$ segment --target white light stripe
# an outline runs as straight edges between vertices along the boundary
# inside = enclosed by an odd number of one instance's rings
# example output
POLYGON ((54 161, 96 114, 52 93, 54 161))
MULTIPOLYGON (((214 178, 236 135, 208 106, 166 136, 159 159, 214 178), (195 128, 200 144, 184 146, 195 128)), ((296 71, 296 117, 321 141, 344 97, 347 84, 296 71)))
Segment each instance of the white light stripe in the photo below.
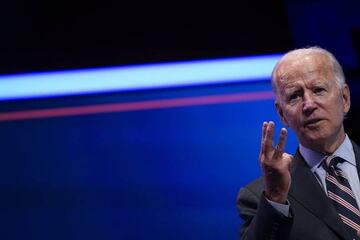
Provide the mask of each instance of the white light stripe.
POLYGON ((349 195, 355 199, 355 197, 352 191, 347 187, 339 183, 336 179, 336 178, 330 175, 327 175, 326 179, 334 184, 349 195))
POLYGON ((357 231, 359 231, 360 229, 360 225, 358 225, 358 224, 354 222, 350 219, 345 216, 343 216, 343 215, 339 213, 340 217, 345 224, 346 224, 357 231))
POLYGON ((208 60, 170 63, 153 64, 105 68, 42 73, 33 73, 14 75, 8 75, 0 76, 0 100, 7 100, 71 95, 101 93, 119 91, 126 91, 174 87, 210 84, 251 81, 258 80, 269 80, 272 69, 282 55, 269 55, 267 56, 261 56, 208 60))
POLYGON ((348 209, 349 210, 353 212, 355 214, 360 217, 360 211, 357 209, 352 205, 340 197, 333 193, 329 191, 328 194, 329 198, 331 198, 333 200, 337 202, 348 209))

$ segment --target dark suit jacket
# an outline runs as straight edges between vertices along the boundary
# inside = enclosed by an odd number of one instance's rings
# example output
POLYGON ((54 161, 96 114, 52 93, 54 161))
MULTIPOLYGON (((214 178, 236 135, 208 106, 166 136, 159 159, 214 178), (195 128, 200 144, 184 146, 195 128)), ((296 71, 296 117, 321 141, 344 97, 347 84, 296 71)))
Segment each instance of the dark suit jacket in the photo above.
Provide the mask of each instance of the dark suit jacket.
MULTIPOLYGON (((346 230, 346 227, 339 217, 335 209, 331 203, 314 175, 299 152, 298 150, 294 157, 294 163, 291 172, 291 185, 288 197, 290 204, 290 217, 286 217, 279 213, 267 202, 263 195, 264 188, 262 178, 255 180, 240 190, 237 201, 237 205, 241 216, 245 221, 240 231, 241 239, 255 240, 272 239, 282 239, 323 240, 330 240, 351 239, 346 230)), ((359 177, 360 175, 360 148, 353 142, 354 151, 359 177)))

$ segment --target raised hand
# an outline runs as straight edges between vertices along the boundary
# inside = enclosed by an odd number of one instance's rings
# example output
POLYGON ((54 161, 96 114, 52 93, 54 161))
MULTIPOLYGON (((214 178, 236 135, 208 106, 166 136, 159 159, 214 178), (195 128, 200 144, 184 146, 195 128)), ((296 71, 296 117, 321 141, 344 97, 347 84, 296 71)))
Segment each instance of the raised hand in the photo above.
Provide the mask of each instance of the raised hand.
POLYGON ((280 203, 284 203, 286 202, 291 182, 290 167, 293 160, 293 156, 284 152, 287 134, 287 130, 283 127, 281 130, 278 144, 274 147, 273 140, 275 126, 274 122, 270 121, 271 122, 264 122, 262 129, 262 137, 261 148, 259 158, 261 168, 263 173, 265 186, 265 195, 269 200, 280 203))

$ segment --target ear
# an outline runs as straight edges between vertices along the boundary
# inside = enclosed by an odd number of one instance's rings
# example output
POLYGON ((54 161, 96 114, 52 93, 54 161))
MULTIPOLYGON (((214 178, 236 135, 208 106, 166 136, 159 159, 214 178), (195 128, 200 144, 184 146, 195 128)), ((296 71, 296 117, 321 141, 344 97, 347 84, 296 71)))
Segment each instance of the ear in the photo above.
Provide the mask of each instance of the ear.
POLYGON ((277 110, 279 116, 283 124, 287 127, 289 126, 288 122, 285 116, 284 117, 284 113, 279 102, 276 99, 275 104, 275 106, 277 110))
POLYGON ((351 106, 350 99, 350 93, 349 86, 346 84, 345 84, 342 90, 343 106, 344 111, 345 115, 350 109, 350 104, 351 106))

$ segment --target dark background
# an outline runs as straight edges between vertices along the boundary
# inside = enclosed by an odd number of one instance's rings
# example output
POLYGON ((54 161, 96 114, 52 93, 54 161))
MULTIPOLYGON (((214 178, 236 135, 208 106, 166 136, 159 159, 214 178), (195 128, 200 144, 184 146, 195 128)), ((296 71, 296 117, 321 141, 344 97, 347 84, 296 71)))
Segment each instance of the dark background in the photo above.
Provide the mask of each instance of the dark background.
MULTIPOLYGON (((237 237, 240 220, 236 215, 235 200, 238 189, 260 173, 256 162, 261 121, 273 119, 279 124, 271 99, 246 103, 134 112, 10 122, 0 123, 1 186, 0 213, 0 229, 1 239, 188 239, 231 239, 237 237)), ((359 1, 319 0, 193 2, 181 1, 63 1, 26 1, 14 0, 2 2, 0 10, 0 74, 7 74, 189 60, 283 53, 294 48, 316 45, 329 49, 343 65, 352 94, 352 108, 345 125, 351 138, 360 144, 359 113, 360 7, 359 1)), ((182 97, 270 90, 269 82, 219 85, 70 97, 0 102, 0 110, 27 109, 182 97)), ((289 151, 293 151, 297 144, 293 136, 288 143, 289 151)))
POLYGON ((5 73, 24 71, 37 71, 126 64, 226 57, 283 52, 293 47, 291 34, 283 4, 279 1, 271 2, 266 1, 260 2, 253 1, 221 2, 153 1, 149 2, 96 0, 86 1, 22 1, 16 0, 5 2, 0 19, 2 23, 1 53, 0 72, 5 73))
POLYGON ((241 56, 276 53, 282 53, 295 48, 316 45, 326 48, 334 54, 343 66, 353 94, 352 109, 345 126, 352 129, 354 139, 360 140, 360 133, 355 126, 359 119, 357 114, 359 107, 359 91, 360 19, 359 15, 360 5, 359 1, 353 0, 340 1, 336 0, 329 2, 324 0, 242 1, 203 2, 187 1, 153 1, 149 2, 96 0, 86 1, 50 1, 40 0, 28 1, 15 0, 2 2, 0 20, 1 37, 0 42, 0 74, 109 66, 127 65, 132 64, 241 56))

